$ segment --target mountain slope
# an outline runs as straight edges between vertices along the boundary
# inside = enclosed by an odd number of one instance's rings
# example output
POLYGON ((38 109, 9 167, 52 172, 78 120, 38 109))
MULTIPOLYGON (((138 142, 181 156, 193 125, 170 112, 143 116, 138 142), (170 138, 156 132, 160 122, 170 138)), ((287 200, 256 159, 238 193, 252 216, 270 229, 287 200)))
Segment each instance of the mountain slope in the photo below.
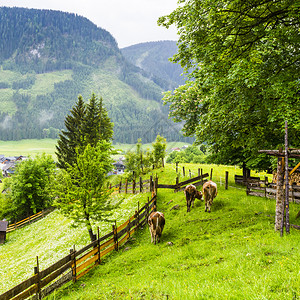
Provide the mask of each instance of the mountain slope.
POLYGON ((184 84, 184 77, 182 76, 183 70, 179 64, 172 63, 168 60, 177 52, 177 45, 175 41, 159 41, 157 42, 150 42, 134 45, 121 49, 122 53, 126 59, 138 67, 144 70, 151 75, 153 80, 168 90, 174 89, 180 85, 184 84))
POLYGON ((57 11, 0 7, 0 35, 2 42, 0 46, 0 140, 15 140, 29 138, 57 137, 57 132, 64 128, 64 119, 80 94, 87 100, 93 92, 103 97, 103 101, 114 124, 114 141, 125 143, 135 143, 139 137, 145 142, 152 142, 158 134, 162 134, 169 140, 184 140, 179 134, 179 128, 167 119, 168 109, 162 105, 161 99, 163 90, 162 85, 154 82, 146 72, 126 60, 119 49, 115 40, 110 33, 98 27, 85 18, 72 14, 57 11))

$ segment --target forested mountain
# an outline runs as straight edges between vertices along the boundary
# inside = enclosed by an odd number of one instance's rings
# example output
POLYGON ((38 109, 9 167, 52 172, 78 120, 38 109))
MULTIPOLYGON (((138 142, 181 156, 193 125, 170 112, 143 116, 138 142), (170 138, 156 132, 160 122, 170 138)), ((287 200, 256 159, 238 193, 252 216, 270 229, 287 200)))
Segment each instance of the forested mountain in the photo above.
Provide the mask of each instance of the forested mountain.
POLYGON ((163 106, 161 101, 162 93, 167 88, 162 79, 154 81, 147 72, 127 61, 122 54, 115 40, 109 32, 98 27, 87 19, 77 15, 58 11, 0 7, 0 140, 15 140, 29 138, 57 137, 57 132, 64 128, 64 119, 76 101, 80 93, 86 102, 93 93, 103 97, 103 102, 114 124, 114 142, 135 143, 139 137, 145 142, 153 141, 157 134, 162 134, 169 140, 185 140, 179 133, 179 129, 167 119, 168 108, 163 106))
POLYGON ((147 73, 151 75, 152 80, 157 83, 165 89, 172 90, 180 85, 184 84, 183 70, 179 64, 172 63, 169 60, 173 55, 177 53, 177 45, 175 41, 160 41, 156 42, 150 42, 142 43, 134 45, 120 49, 125 58, 135 65, 146 71, 147 73))

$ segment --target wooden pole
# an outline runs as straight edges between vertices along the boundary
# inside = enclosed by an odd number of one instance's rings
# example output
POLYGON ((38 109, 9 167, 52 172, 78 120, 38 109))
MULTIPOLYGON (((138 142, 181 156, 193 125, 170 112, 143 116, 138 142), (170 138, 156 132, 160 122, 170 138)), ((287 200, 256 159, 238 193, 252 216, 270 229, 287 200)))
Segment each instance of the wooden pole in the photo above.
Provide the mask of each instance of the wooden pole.
POLYGON ((36 260, 37 265, 34 269, 35 276, 36 274, 37 276, 37 291, 36 296, 38 300, 42 299, 41 298, 41 284, 40 279, 39 264, 38 256, 37 255, 36 260))
POLYGON ((210 180, 212 180, 212 176, 213 170, 211 167, 210 178, 210 180))
POLYGON ((101 252, 100 245, 100 234, 99 225, 97 228, 97 239, 98 255, 98 264, 100 264, 101 260, 101 254, 100 250, 101 252))
POLYGON ((176 173, 178 173, 178 162, 176 162, 176 173))
POLYGON ((183 165, 183 176, 185 176, 185 167, 183 165))
POLYGON ((285 200, 286 218, 285 223, 286 229, 286 233, 290 233, 289 214, 289 179, 288 160, 288 124, 286 120, 285 123, 285 181, 286 179, 285 186, 285 200))
POLYGON ((140 189, 139 190, 141 194, 143 191, 143 186, 142 177, 139 177, 139 181, 140 189))
POLYGON ((228 187, 228 171, 226 171, 225 174, 225 188, 227 191, 228 187))

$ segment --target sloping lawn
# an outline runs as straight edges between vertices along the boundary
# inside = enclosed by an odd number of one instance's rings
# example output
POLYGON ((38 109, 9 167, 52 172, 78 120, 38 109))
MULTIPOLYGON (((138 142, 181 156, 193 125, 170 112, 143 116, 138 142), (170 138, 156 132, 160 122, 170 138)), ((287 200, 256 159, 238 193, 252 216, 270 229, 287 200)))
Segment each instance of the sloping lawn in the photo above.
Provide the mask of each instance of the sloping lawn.
MULTIPOLYGON (((183 192, 175 193, 171 190, 158 189, 158 210, 165 214, 166 224, 160 245, 151 245, 149 231, 146 227, 140 230, 133 238, 118 251, 107 257, 101 264, 75 283, 69 283, 48 297, 50 299, 187 299, 297 299, 300 295, 300 253, 299 249, 300 231, 291 228, 291 233, 282 237, 274 231, 275 200, 250 196, 246 196, 245 189, 233 183, 234 169, 222 166, 214 166, 213 178, 218 184, 219 190, 210 214, 204 212, 204 203, 196 199, 194 208, 188 214, 183 192), (229 190, 224 190, 223 179, 226 170, 230 171, 229 190), (171 209, 178 204, 180 209, 171 209)), ((173 183, 174 173, 174 166, 168 165, 165 169, 157 171, 160 183, 173 183)), ((295 217, 299 209, 299 205, 290 203, 290 223, 299 224, 295 217)), ((198 165, 185 165, 196 174, 198 165)), ((212 166, 203 166, 205 173, 212 166)))

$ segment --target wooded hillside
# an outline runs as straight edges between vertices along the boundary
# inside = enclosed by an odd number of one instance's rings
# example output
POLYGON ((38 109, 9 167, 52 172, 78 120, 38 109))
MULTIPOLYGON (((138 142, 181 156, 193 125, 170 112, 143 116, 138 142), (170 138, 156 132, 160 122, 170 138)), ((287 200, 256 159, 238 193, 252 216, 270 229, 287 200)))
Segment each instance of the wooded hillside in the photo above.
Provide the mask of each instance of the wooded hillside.
POLYGON ((64 119, 76 101, 80 93, 86 102, 93 92, 102 97, 110 117, 114 123, 114 141, 124 143, 135 143, 139 137, 145 142, 152 142, 158 134, 164 135, 168 140, 186 140, 178 133, 180 129, 167 119, 168 108, 163 106, 161 100, 164 89, 163 80, 153 81, 147 72, 128 62, 122 55, 115 40, 109 32, 98 27, 87 19, 77 15, 58 11, 0 7, 0 35, 1 39, 0 48, 0 140, 15 140, 33 138, 56 138, 58 131, 64 128, 64 119))

